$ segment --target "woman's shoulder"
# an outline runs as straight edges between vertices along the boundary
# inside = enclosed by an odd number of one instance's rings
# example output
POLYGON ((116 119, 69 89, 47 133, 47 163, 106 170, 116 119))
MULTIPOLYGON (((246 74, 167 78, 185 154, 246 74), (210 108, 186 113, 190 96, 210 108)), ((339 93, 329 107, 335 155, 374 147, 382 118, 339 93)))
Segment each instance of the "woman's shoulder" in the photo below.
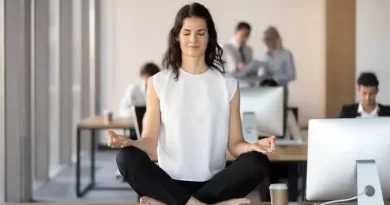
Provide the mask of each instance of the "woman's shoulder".
POLYGON ((167 78, 167 77, 170 73, 168 69, 162 69, 162 70, 152 76, 153 80, 153 82, 157 82, 158 83, 162 81, 167 78))
POLYGON ((167 79, 168 75, 170 75, 170 71, 168 69, 164 69, 159 72, 155 74, 151 77, 152 79, 152 84, 158 97, 160 98, 160 96, 163 90, 164 85, 167 79))
POLYGON ((153 78, 160 78, 168 75, 169 73, 169 69, 163 69, 161 70, 157 73, 153 75, 153 78))
POLYGON ((237 79, 232 76, 231 74, 227 73, 221 73, 220 71, 220 75, 223 80, 225 83, 228 92, 229 98, 229 102, 232 99, 238 87, 238 83, 237 79))

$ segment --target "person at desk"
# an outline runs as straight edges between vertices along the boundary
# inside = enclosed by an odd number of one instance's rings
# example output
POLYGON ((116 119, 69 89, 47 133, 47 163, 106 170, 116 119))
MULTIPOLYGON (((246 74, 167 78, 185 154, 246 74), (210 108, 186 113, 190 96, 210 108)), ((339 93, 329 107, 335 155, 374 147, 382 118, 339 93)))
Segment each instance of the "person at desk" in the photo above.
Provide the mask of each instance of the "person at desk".
POLYGON ((282 86, 287 86, 288 84, 296 79, 295 65, 292 53, 288 49, 283 48, 281 36, 276 28, 270 25, 264 32, 264 37, 263 39, 268 50, 261 56, 260 61, 264 63, 265 67, 262 69, 258 69, 258 76, 264 78, 261 84, 276 84, 282 86))
POLYGON ((130 84, 128 85, 120 102, 119 112, 119 116, 122 117, 133 117, 133 106, 145 106, 146 104, 146 93, 147 81, 150 77, 154 75, 160 71, 159 67, 154 63, 150 62, 148 62, 143 65, 140 70, 140 74, 141 80, 138 82, 134 84, 130 84))
POLYGON ((349 105, 343 106, 340 112, 340 118, 346 118, 367 117, 373 117, 390 116, 390 106, 387 106, 377 103, 376 98, 377 94, 379 90, 379 82, 375 74, 371 72, 364 72, 360 74, 357 80, 358 90, 360 101, 361 102, 349 105))
POLYGON ((225 62, 224 66, 227 73, 231 74, 235 78, 240 80, 240 83, 244 83, 248 78, 252 76, 256 76, 256 70, 251 73, 251 68, 248 67, 253 60, 253 50, 247 43, 250 37, 251 27, 249 23, 245 22, 239 22, 236 27, 234 37, 231 38, 230 42, 226 43, 222 46, 223 50, 223 59, 225 62))
POLYGON ((274 136, 251 143, 244 141, 241 127, 240 110, 240 91, 237 85, 237 80, 225 74, 222 57, 222 49, 217 42, 217 33, 210 13, 207 8, 198 3, 192 3, 184 6, 177 13, 174 24, 169 33, 168 48, 163 59, 163 65, 166 69, 153 76, 148 82, 146 119, 141 138, 137 140, 132 140, 109 131, 108 136, 108 146, 121 149, 117 156, 117 165, 125 179, 141 197, 140 204, 198 205, 211 204, 228 205, 249 204, 250 200, 243 198, 263 181, 268 172, 269 160, 266 154, 275 151, 274 136), (225 168, 227 150, 237 158, 233 164, 225 168), (158 167, 148 156, 155 155, 157 146, 158 167))

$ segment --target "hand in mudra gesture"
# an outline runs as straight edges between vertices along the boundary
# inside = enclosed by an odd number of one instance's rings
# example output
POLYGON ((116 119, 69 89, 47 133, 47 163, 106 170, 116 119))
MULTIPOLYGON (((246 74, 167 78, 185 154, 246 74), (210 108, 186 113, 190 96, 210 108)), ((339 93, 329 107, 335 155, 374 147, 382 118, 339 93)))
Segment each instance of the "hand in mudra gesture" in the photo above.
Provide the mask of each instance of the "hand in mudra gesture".
POLYGON ((250 144, 249 147, 250 151, 255 151, 260 152, 264 154, 268 154, 274 152, 275 150, 275 136, 271 136, 271 137, 261 139, 255 142, 250 144))
POLYGON ((108 137, 107 142, 108 146, 112 148, 121 148, 129 146, 133 145, 132 144, 133 140, 130 139, 126 137, 119 135, 118 135, 114 132, 113 131, 109 131, 108 133, 108 137))

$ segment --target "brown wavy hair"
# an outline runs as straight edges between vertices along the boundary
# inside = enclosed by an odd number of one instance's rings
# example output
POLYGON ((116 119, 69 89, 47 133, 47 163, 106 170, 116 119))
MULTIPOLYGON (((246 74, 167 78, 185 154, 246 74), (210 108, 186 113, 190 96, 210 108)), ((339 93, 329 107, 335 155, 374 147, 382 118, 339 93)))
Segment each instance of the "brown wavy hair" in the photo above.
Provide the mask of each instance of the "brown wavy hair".
POLYGON ((222 60, 223 50, 219 45, 217 41, 217 34, 213 20, 211 15, 209 11, 206 7, 201 4, 197 3, 192 3, 184 6, 179 10, 175 18, 174 26, 171 29, 169 33, 168 44, 168 48, 163 57, 162 66, 166 69, 172 69, 174 73, 176 81, 179 77, 179 70, 182 64, 182 53, 178 39, 177 41, 179 35, 182 28, 184 19, 192 17, 196 17, 204 19, 206 22, 209 39, 205 53, 205 62, 209 69, 216 69, 222 73, 225 73, 224 65, 224 61, 222 60))

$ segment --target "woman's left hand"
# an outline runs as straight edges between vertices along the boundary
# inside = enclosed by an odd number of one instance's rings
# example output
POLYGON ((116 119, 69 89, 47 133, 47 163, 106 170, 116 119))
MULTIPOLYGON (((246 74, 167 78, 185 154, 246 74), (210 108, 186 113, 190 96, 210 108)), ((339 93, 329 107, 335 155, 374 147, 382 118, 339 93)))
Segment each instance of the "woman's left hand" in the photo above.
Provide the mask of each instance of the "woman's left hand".
POLYGON ((250 146, 249 150, 251 151, 255 151, 260 152, 264 154, 268 154, 274 152, 275 150, 275 136, 271 136, 271 137, 261 139, 256 142, 250 144, 250 146))

